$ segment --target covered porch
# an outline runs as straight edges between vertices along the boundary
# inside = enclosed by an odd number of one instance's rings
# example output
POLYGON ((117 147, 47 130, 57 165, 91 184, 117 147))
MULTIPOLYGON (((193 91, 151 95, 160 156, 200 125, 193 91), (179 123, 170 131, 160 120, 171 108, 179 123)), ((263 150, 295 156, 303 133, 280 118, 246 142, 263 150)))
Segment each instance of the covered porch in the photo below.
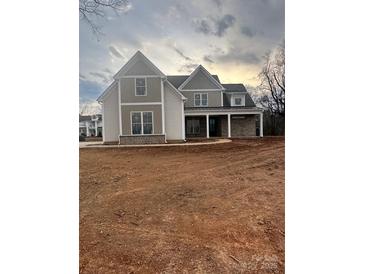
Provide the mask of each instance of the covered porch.
POLYGON ((236 111, 216 112, 206 111, 205 113, 199 112, 190 112, 186 111, 185 116, 185 132, 186 138, 211 138, 218 137, 224 138, 247 137, 251 137, 258 136, 263 137, 263 115, 262 111, 248 112, 239 111, 235 110, 236 111))

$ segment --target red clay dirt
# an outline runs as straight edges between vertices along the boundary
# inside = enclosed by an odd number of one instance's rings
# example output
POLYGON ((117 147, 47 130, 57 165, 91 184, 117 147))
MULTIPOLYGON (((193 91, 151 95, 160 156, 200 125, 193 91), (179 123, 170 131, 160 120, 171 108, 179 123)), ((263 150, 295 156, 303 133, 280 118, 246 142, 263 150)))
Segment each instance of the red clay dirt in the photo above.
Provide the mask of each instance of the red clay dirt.
POLYGON ((80 273, 284 273, 284 138, 265 138, 248 140, 235 140, 231 143, 201 146, 196 146, 133 148, 98 148, 80 149, 80 273))

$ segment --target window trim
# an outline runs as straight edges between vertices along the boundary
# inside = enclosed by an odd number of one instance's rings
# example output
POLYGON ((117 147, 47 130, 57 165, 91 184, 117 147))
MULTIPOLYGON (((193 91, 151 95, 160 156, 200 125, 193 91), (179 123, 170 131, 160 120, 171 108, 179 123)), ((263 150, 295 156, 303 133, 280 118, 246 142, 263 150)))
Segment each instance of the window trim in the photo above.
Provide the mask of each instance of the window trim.
POLYGON ((243 101, 242 99, 244 98, 240 97, 234 97, 234 104, 237 105, 242 105, 243 101), (240 103, 237 103, 237 100, 240 100, 240 103))
POLYGON ((194 107, 208 107, 209 105, 209 98, 208 93, 204 92, 203 93, 194 93, 193 95, 194 107), (203 94, 207 95, 207 105, 202 105, 202 96, 203 94), (196 94, 197 95, 199 94, 200 98, 200 105, 196 105, 195 98, 196 94))
MULTIPOLYGON (((147 78, 145 77, 137 77, 135 78, 134 79, 135 95, 136 96, 147 96, 147 78), (137 92, 137 79, 144 79, 145 81, 145 94, 143 95, 138 95, 137 92)), ((141 87, 140 85, 139 87, 141 87)))
POLYGON ((245 106, 246 96, 244 95, 232 95, 231 98, 231 106, 245 106), (235 99, 237 98, 241 98, 241 104, 239 105, 235 104, 235 99))
POLYGON ((150 135, 154 135, 154 112, 152 111, 131 111, 130 114, 130 130, 131 135, 135 136, 150 135), (144 133, 143 122, 143 113, 149 113, 147 112, 151 113, 152 117, 152 130, 150 134, 146 134, 144 133), (133 131, 133 126, 132 119, 133 113, 139 113, 141 118, 141 134, 134 134, 133 131))

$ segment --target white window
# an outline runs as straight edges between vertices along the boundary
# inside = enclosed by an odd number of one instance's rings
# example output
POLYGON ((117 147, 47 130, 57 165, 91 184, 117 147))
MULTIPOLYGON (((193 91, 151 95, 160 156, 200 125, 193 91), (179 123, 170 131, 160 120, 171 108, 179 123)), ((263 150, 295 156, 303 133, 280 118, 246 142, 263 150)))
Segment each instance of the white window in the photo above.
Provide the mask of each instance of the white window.
POLYGON ((135 81, 135 95, 138 96, 145 96, 147 95, 146 78, 136 78, 135 81))
POLYGON ((242 98, 238 97, 240 98, 236 98, 234 99, 235 101, 235 105, 242 105, 242 98))
POLYGON ((245 98, 244 94, 243 96, 232 95, 231 101, 231 105, 234 106, 244 106, 245 104, 245 98))
POLYGON ((206 93, 195 93, 194 96, 194 106, 208 106, 208 94, 206 93))
POLYGON ((153 134, 153 113, 150 111, 146 112, 131 112, 131 123, 132 135, 140 135, 153 134))

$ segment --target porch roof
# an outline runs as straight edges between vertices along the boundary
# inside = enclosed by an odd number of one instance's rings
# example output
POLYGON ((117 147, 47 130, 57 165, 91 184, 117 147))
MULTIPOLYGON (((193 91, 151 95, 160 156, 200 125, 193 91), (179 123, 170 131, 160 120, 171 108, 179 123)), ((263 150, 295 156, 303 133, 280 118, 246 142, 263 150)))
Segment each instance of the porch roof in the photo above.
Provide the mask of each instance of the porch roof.
POLYGON ((236 107, 224 106, 222 107, 186 107, 185 110, 185 114, 203 114, 201 115, 210 114, 258 114, 263 112, 263 108, 254 107, 234 106, 236 107))

